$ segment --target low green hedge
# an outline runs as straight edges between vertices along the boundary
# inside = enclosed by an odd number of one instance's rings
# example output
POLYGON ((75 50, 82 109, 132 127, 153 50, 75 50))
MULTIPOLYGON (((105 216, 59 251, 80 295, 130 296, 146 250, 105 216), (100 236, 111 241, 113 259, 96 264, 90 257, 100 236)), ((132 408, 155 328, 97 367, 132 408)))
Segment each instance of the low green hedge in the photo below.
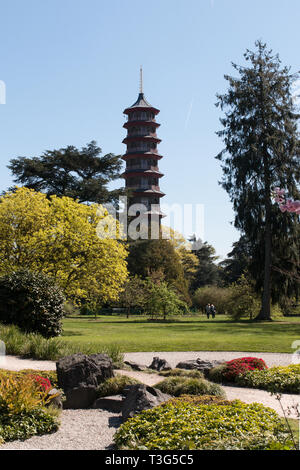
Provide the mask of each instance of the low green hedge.
POLYGON ((240 375, 236 378, 236 384, 245 387, 262 389, 274 393, 289 393, 300 394, 300 363, 287 366, 279 366, 264 370, 256 370, 240 375))
POLYGON ((289 440, 289 435, 280 418, 274 411, 259 404, 245 404, 237 400, 221 406, 217 404, 206 404, 196 405, 183 400, 176 401, 172 400, 152 409, 144 411, 124 423, 115 434, 115 443, 119 449, 168 450, 247 450, 292 449, 292 444, 289 440))
POLYGON ((174 377, 169 377, 155 385, 155 387, 164 393, 177 397, 184 394, 193 395, 211 395, 220 397, 225 398, 225 392, 218 384, 212 383, 204 379, 191 378, 185 377, 176 376, 174 377))

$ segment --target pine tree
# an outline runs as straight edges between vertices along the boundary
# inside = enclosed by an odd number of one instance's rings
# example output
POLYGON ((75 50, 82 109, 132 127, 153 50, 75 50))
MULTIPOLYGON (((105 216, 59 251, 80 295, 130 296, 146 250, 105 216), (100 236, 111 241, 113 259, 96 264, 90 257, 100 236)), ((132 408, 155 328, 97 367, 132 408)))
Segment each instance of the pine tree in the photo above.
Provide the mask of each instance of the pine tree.
POLYGON ((299 115, 296 111, 291 94, 291 87, 298 74, 290 74, 290 68, 282 67, 278 55, 273 55, 261 41, 257 41, 255 52, 247 50, 243 57, 251 64, 247 67, 231 64, 239 74, 238 78, 224 75, 230 86, 226 94, 217 95, 218 100, 216 105, 225 111, 225 116, 220 120, 224 128, 216 133, 225 142, 225 148, 216 158, 222 162, 223 176, 221 183, 230 196, 235 213, 235 225, 247 238, 251 244, 252 260, 256 268, 256 288, 262 292, 262 305, 257 320, 270 320, 270 301, 280 290, 287 287, 278 284, 278 278, 272 269, 274 262, 278 265, 286 259, 296 259, 299 255, 299 217, 295 214, 282 214, 272 202, 272 190, 276 187, 286 188, 291 198, 300 199, 297 184, 300 174, 300 146, 297 122, 299 115))
POLYGON ((95 141, 93 141, 81 149, 71 146, 57 150, 47 151, 40 156, 36 157, 19 157, 11 160, 8 166, 12 173, 16 184, 25 186, 36 191, 45 192, 48 196, 55 195, 60 197, 65 196, 77 199, 81 202, 93 202, 102 204, 109 202, 117 203, 119 195, 125 192, 121 189, 109 191, 107 187, 108 183, 119 178, 122 165, 121 157, 111 153, 101 156, 101 148, 97 146, 95 141))

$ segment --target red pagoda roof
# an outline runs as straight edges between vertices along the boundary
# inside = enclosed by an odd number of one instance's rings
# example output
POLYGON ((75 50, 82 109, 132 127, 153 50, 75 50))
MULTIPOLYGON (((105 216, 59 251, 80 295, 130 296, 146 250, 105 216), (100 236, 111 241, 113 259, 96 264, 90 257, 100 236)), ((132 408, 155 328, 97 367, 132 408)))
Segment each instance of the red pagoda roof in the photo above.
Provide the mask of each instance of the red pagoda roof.
POLYGON ((124 114, 128 114, 131 112, 137 110, 135 109, 142 110, 150 110, 154 112, 154 114, 158 114, 159 112, 159 110, 151 105, 152 104, 149 104, 145 98, 143 93, 139 93, 139 95, 137 101, 131 106, 127 108, 123 111, 124 114))

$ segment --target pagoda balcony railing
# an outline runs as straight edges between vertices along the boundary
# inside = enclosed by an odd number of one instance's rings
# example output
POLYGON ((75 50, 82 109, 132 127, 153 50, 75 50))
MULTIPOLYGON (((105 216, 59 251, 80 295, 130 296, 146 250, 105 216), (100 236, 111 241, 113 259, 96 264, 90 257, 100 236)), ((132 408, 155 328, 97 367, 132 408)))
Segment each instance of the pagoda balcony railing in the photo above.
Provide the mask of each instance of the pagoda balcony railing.
POLYGON ((129 165, 127 165, 126 169, 129 170, 142 170, 140 171, 146 170, 159 171, 159 170, 158 166, 143 166, 140 164, 136 164, 131 166, 129 165))
POLYGON ((155 147, 151 147, 151 144, 147 144, 146 142, 146 145, 134 145, 136 146, 128 145, 127 148, 127 153, 134 153, 134 151, 143 151, 141 152, 154 151, 158 149, 155 147))
POLYGON ((129 185, 125 187, 131 190, 136 191, 140 190, 143 191, 149 190, 160 191, 160 187, 157 185, 147 185, 144 184, 140 185, 134 185, 131 186, 129 185))
POLYGON ((128 121, 146 121, 144 120, 151 121, 155 121, 155 116, 154 116, 150 114, 145 112, 142 112, 138 114, 134 113, 129 115, 128 117, 128 121))
POLYGON ((136 137, 140 136, 147 137, 151 136, 152 137, 157 137, 157 136, 156 132, 150 132, 146 130, 144 130, 140 131, 128 132, 127 138, 128 137, 136 137))

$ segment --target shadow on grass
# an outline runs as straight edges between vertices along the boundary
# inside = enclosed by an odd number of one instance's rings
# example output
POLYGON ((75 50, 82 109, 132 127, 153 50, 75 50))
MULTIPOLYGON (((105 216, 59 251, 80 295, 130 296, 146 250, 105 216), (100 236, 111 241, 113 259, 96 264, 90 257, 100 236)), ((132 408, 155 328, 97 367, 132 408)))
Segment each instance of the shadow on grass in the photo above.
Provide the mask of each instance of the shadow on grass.
POLYGON ((70 336, 68 337, 75 336, 85 336, 85 332, 75 331, 69 331, 63 330, 62 335, 61 333, 61 337, 66 337, 70 336))

